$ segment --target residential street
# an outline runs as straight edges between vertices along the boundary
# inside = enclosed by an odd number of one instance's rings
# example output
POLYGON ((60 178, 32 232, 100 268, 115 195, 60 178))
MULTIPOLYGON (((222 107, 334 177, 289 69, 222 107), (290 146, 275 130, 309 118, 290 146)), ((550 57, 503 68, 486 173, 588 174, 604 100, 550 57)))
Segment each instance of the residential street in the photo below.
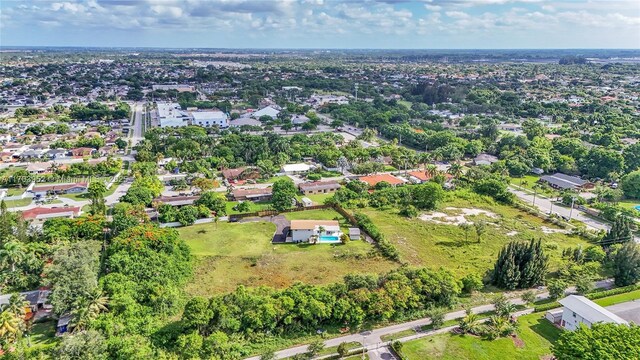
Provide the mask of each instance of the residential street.
MULTIPOLYGON (((548 214, 551 211, 567 218, 571 215, 571 218, 584 223, 589 228, 596 231, 603 230, 607 231, 610 227, 607 223, 595 219, 584 212, 574 207, 573 211, 566 207, 554 204, 547 198, 536 196, 535 201, 535 206, 541 211, 548 214)), ((510 186, 509 190, 519 198, 529 205, 531 205, 533 201, 533 195, 529 193, 510 186)))
MULTIPOLYGON (((570 208, 551 203, 550 199, 536 196, 535 201, 535 206, 541 211, 547 214, 551 211, 567 218, 570 217, 585 224, 589 229, 598 231, 602 230, 606 231, 610 229, 610 225, 603 221, 595 218, 580 210, 575 206, 572 212, 570 208)), ((533 195, 525 191, 519 190, 514 187, 510 186, 509 191, 516 195, 520 199, 530 205, 533 203, 533 195)), ((636 236, 634 240, 640 244, 640 238, 636 236)))
MULTIPOLYGON (((342 336, 325 341, 325 347, 332 347, 337 346, 342 343, 357 342, 363 344, 367 350, 374 350, 379 349, 387 345, 380 337, 393 334, 403 331, 414 329, 418 329, 431 323, 430 318, 423 318, 417 320, 389 326, 359 333, 342 336)), ((295 347, 276 352, 276 358, 280 359, 290 357, 307 351, 307 344, 295 347)), ((449 331, 452 327, 437 330, 433 332, 418 333, 405 338, 407 341, 441 332, 449 331)), ((445 321, 460 318, 465 316, 465 310, 459 310, 445 315, 445 321)), ((493 304, 488 304, 472 308, 473 313, 482 313, 490 311, 494 309, 493 304)), ((594 285, 597 288, 611 288, 613 285, 613 280, 609 279, 595 282, 594 285)), ((510 300, 513 304, 521 305, 526 304, 522 299, 518 298, 510 300)), ((548 293, 545 292, 538 295, 536 299, 540 300, 548 298, 548 293)), ((528 309, 516 313, 519 315, 530 313, 532 309, 528 309)), ((259 356, 248 358, 246 360, 260 360, 259 356)), ((575 288, 571 287, 567 290, 568 293, 575 292, 575 288)))

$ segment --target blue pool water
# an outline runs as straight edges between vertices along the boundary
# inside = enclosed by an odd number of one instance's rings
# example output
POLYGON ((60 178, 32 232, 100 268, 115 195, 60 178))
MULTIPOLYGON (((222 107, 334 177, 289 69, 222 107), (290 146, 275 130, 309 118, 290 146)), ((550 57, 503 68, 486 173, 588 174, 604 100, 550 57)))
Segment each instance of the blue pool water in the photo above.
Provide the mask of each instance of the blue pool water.
POLYGON ((640 205, 636 205, 635 208, 636 210, 640 211, 640 205))
POLYGON ((319 237, 319 242, 337 242, 339 241, 339 237, 337 236, 327 235, 323 235, 319 237))

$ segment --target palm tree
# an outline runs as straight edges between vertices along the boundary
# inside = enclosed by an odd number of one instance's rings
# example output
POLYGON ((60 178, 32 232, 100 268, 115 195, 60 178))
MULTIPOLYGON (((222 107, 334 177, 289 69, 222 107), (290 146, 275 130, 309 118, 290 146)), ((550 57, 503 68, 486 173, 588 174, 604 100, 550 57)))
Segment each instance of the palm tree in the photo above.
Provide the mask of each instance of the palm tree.
POLYGON ((433 164, 430 164, 425 167, 425 175, 430 179, 436 176, 438 172, 438 170, 437 166, 433 164))
POLYGON ((17 337, 20 333, 20 329, 19 325, 21 320, 14 314, 8 311, 2 311, 0 314, 0 339, 1 339, 8 343, 13 343, 17 337))
POLYGON ((516 311, 516 305, 510 302, 507 302, 498 308, 496 308, 496 312, 498 316, 505 318, 505 319, 510 317, 510 315, 516 311))
POLYGON ((453 162, 447 171, 447 172, 453 176, 453 178, 457 179, 459 177, 463 174, 463 166, 460 164, 456 162, 454 164, 453 162))
POLYGON ((23 318, 26 313, 25 309, 30 303, 25 300, 24 296, 18 293, 15 293, 10 296, 9 303, 3 309, 3 311, 8 311, 20 318, 23 318))
POLYGON ((23 244, 17 241, 13 240, 6 243, 0 251, 0 262, 6 265, 11 265, 11 271, 14 272, 16 271, 16 264, 23 260, 26 256, 26 252, 23 244))
POLYGON ((75 304, 75 308, 72 312, 73 318, 73 323, 74 327, 73 332, 83 331, 99 316, 101 312, 108 311, 107 305, 108 303, 108 297, 104 296, 99 288, 95 288, 94 290, 87 294, 86 298, 80 300, 75 304))
POLYGON ((86 302, 87 300, 87 307, 90 313, 93 318, 97 317, 100 313, 108 311, 107 305, 109 301, 109 298, 103 294, 99 288, 95 288, 87 297, 86 302))

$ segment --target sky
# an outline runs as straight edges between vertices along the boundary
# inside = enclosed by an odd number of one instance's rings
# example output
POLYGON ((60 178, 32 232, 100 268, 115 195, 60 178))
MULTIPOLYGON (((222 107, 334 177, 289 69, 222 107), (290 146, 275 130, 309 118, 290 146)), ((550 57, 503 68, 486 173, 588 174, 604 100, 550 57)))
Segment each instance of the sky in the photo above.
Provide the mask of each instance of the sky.
POLYGON ((24 0, 0 0, 0 46, 59 46, 201 48, 357 48, 380 49, 490 49, 513 48, 640 48, 640 0, 567 0, 559 1, 537 0, 70 0, 64 1, 24 0))

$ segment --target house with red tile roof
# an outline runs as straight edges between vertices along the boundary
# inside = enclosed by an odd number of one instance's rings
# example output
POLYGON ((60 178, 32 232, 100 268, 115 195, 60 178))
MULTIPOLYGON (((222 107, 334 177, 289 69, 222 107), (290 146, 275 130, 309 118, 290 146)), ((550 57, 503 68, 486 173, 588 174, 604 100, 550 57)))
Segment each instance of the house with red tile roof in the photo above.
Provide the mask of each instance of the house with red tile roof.
POLYGON ((388 174, 375 174, 373 175, 363 176, 358 179, 361 181, 367 183, 370 187, 374 187, 377 184, 381 182, 386 182, 393 186, 403 184, 404 181, 392 175, 388 174))
POLYGON ((81 211, 81 207, 56 207, 50 208, 40 207, 36 207, 22 212, 22 218, 25 220, 44 221, 51 218, 57 218, 62 217, 69 218, 73 218, 79 215, 81 211))

